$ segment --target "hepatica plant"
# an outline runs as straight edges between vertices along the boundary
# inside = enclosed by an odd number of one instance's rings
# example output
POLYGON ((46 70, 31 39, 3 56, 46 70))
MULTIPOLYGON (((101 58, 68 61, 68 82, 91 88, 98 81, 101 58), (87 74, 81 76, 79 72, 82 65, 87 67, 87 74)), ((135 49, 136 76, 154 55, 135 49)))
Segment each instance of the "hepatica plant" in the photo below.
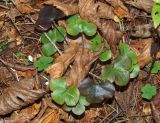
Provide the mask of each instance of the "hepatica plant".
POLYGON ((140 68, 139 69, 137 58, 135 53, 131 50, 127 44, 122 43, 119 47, 120 51, 120 52, 119 56, 115 59, 113 63, 111 64, 106 65, 102 70, 102 72, 101 76, 103 80, 107 80, 111 82, 116 82, 114 83, 120 86, 124 86, 128 84, 130 78, 134 78, 138 75, 140 68))
POLYGON ((90 104, 86 99, 84 96, 80 96, 80 94, 79 90, 75 87, 72 86, 67 88, 65 79, 61 78, 56 78, 52 80, 51 79, 50 86, 50 90, 53 91, 51 94, 52 99, 58 104, 61 105, 63 105, 63 108, 67 111, 71 111, 75 114, 80 115, 85 111, 85 106, 88 106, 90 104))
MULTIPOLYGON (((67 87, 66 81, 63 77, 50 80, 50 85, 49 85, 51 92, 51 96, 54 102, 62 106, 65 111, 70 111, 77 115, 81 115, 85 111, 85 107, 90 105, 90 103, 101 103, 105 99, 112 98, 115 92, 115 88, 113 82, 120 86, 124 86, 128 83, 130 78, 134 78, 138 75, 139 69, 135 53, 131 50, 127 44, 122 43, 119 47, 120 51, 119 55, 112 64, 108 64, 103 68, 102 73, 100 77, 101 81, 97 80, 94 80, 90 78, 86 78, 79 83, 78 87, 70 86, 72 87, 67 87)), ((81 17, 77 14, 67 19, 67 23, 66 30, 64 27, 60 26, 47 32, 43 33, 40 38, 42 45, 41 50, 42 48, 43 55, 40 59, 34 62, 34 66, 38 68, 38 71, 43 71, 52 64, 54 60, 52 56, 57 52, 61 53, 56 45, 58 43, 63 42, 67 35, 73 36, 75 38, 81 36, 90 39, 90 42, 87 47, 93 52, 96 52, 103 48, 103 52, 100 54, 99 59, 101 62, 105 62, 111 59, 112 55, 110 49, 104 45, 103 41, 101 36, 97 34, 97 27, 95 24, 91 23, 86 20, 79 18, 81 17)))

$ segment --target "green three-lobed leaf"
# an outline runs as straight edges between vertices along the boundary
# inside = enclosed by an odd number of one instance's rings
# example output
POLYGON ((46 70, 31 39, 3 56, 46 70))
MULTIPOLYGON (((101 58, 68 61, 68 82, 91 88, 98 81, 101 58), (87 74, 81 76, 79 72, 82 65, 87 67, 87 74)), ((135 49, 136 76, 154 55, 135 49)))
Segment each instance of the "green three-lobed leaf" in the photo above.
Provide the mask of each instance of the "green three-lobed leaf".
POLYGON ((142 97, 149 100, 153 98, 152 97, 156 95, 157 92, 156 87, 150 84, 146 84, 141 90, 142 94, 142 97))
POLYGON ((53 61, 53 58, 51 57, 42 56, 39 60, 34 62, 34 66, 38 68, 38 71, 41 71, 45 69, 49 66, 50 66, 53 61))

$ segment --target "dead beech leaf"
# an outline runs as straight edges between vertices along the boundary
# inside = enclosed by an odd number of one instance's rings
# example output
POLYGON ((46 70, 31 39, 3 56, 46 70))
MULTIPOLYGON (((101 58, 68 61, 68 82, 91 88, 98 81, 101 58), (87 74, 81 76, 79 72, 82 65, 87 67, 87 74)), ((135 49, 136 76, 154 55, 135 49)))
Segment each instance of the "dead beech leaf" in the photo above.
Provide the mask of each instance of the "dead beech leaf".
MULTIPOLYGON (((140 41, 136 42, 130 44, 131 49, 135 52, 138 58, 138 62, 141 68, 142 67, 143 67, 147 64, 152 60, 151 51, 151 46, 153 42, 153 39, 151 38, 147 38, 149 39, 141 39, 140 41)), ((160 52, 159 50, 156 57, 157 59, 160 58, 160 52)))
POLYGON ((53 109, 49 107, 45 110, 45 111, 43 115, 41 116, 43 117, 37 118, 37 117, 32 120, 32 123, 65 123, 61 121, 61 119, 65 120, 68 119, 68 113, 59 108, 53 109))
POLYGON ((34 79, 24 79, 20 81, 13 84, 9 87, 5 88, 2 90, 2 94, 0 96, 0 115, 5 115, 12 112, 13 111, 20 109, 24 106, 28 106, 27 105, 32 103, 36 100, 38 99, 45 94, 45 91, 41 89, 35 90, 34 88, 34 84, 36 80, 34 79))
POLYGON ((34 10, 30 5, 24 4, 20 4, 22 5, 17 6, 19 10, 23 13, 29 14, 34 12, 34 10))
POLYGON ((2 120, 7 123, 7 122, 10 123, 22 123, 31 122, 32 119, 37 115, 40 110, 40 108, 35 108, 38 107, 36 106, 41 104, 39 104, 32 104, 34 105, 25 108, 20 111, 16 111, 12 113, 12 114, 9 118, 8 120, 7 118, 2 120))
POLYGON ((103 21, 102 23, 102 27, 101 25, 100 31, 101 31, 104 38, 106 42, 104 43, 108 43, 110 46, 112 52, 115 53, 117 49, 117 47, 119 43, 122 38, 123 35, 121 31, 119 31, 117 26, 115 22, 110 20, 106 21, 103 21))
POLYGON ((90 69, 93 62, 97 59, 99 55, 102 51, 102 49, 97 52, 92 52, 88 49, 84 48, 79 48, 79 49, 76 55, 75 60, 71 69, 67 77, 66 76, 67 85, 69 86, 73 85, 77 87, 78 86, 78 82, 79 82, 85 78, 85 77, 88 73, 90 69))
POLYGON ((18 10, 22 13, 24 13, 29 14, 34 12, 34 9, 27 3, 23 3, 23 1, 19 0, 15 0, 15 4, 18 10))
POLYGON ((149 13, 151 12, 152 7, 154 3, 154 1, 152 0, 139 0, 133 1, 129 0, 131 1, 125 1, 126 3, 130 5, 143 10, 149 13))
POLYGON ((57 63, 56 63, 47 68, 45 71, 50 74, 51 79, 57 78, 62 76, 64 71, 64 66, 63 62, 59 62, 57 63))
POLYGON ((55 64, 52 65, 46 69, 46 72, 50 74, 51 79, 58 78, 56 77, 60 77, 62 76, 64 72, 67 68, 73 61, 76 54, 79 48, 78 44, 74 43, 70 43, 70 46, 64 50, 64 53, 59 56, 55 61, 55 64))
POLYGON ((100 21, 101 18, 108 19, 113 19, 115 18, 115 14, 113 12, 113 7, 112 7, 107 4, 105 4, 101 2, 95 2, 95 0, 80 0, 79 3, 79 12, 81 17, 90 21, 93 23, 94 23, 99 27, 101 26, 100 21))
POLYGON ((27 78, 31 78, 35 76, 36 74, 36 70, 28 70, 26 71, 17 71, 17 75, 20 76, 27 78))
POLYGON ((130 19, 131 15, 129 13, 128 9, 121 0, 104 0, 107 2, 112 6, 113 6, 114 10, 114 13, 120 18, 129 17, 130 19))
POLYGON ((78 13, 79 10, 78 5, 74 4, 67 4, 63 3, 58 0, 49 0, 45 2, 45 4, 50 5, 56 6, 57 8, 63 11, 66 16, 72 15, 78 13))

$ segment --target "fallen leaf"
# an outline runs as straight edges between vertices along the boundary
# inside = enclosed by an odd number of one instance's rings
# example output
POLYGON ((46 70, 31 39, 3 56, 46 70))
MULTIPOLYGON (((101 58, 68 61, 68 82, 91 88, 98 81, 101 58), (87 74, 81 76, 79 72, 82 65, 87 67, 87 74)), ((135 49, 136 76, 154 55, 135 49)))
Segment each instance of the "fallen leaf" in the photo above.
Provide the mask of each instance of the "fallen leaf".
POLYGON ((89 71, 93 62, 97 59, 102 51, 103 48, 102 48, 97 52, 92 52, 88 49, 84 48, 79 48, 79 49, 76 55, 75 60, 71 69, 67 77, 66 76, 67 85, 69 86, 73 85, 73 86, 77 87, 79 82, 85 78, 89 71))
POLYGON ((20 111, 17 111, 13 112, 9 118, 10 119, 6 118, 2 120, 5 122, 7 122, 10 123, 8 122, 13 123, 22 123, 31 122, 32 119, 37 115, 40 110, 40 108, 36 108, 36 105, 41 105, 39 104, 35 104, 37 103, 34 104, 31 106, 25 108, 20 111))
POLYGON ((152 0, 137 0, 135 1, 126 1, 126 3, 135 7, 143 10, 149 13, 151 12, 152 7, 154 3, 154 1, 152 0))
MULTIPOLYGON (((142 39, 137 42, 133 42, 130 44, 130 48, 135 52, 138 58, 138 64, 141 66, 139 67, 143 67, 147 64, 153 59, 151 55, 151 48, 153 41, 153 39, 151 38, 147 38, 149 39, 142 39)), ((159 50, 156 57, 157 59, 160 58, 160 52, 159 50)))
POLYGON ((9 87, 7 87, 2 90, 2 94, 0 96, 0 115, 5 115, 12 112, 13 111, 20 109, 25 106, 27 106, 27 105, 32 103, 36 100, 38 99, 45 94, 45 91, 42 89, 40 89, 36 90, 32 88, 34 88, 34 84, 36 80, 32 79, 24 79, 20 81, 13 84, 9 87))
POLYGON ((73 61, 77 52, 79 47, 78 44, 74 43, 71 43, 70 46, 65 49, 63 54, 62 54, 58 57, 57 58, 55 61, 55 63, 46 69, 46 72, 50 74, 51 79, 58 78, 56 77, 60 77, 62 76, 64 72, 67 68, 73 61))
POLYGON ((130 18, 131 18, 131 14, 130 16, 128 9, 121 0, 104 0, 107 2, 112 6, 113 6, 114 10, 114 13, 120 18, 125 18, 123 17, 130 18))

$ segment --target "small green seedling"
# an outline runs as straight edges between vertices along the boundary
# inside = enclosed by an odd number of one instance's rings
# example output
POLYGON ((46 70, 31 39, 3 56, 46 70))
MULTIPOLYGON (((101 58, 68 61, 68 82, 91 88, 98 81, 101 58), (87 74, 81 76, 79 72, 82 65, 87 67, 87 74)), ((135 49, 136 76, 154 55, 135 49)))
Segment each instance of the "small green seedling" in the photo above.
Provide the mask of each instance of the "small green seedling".
POLYGON ((156 29, 160 24, 160 4, 159 0, 155 0, 156 3, 153 5, 152 9, 152 13, 151 13, 154 26, 156 29))
POLYGON ((26 59, 21 63, 27 66, 28 64, 29 66, 29 62, 28 59, 26 59))
POLYGON ((64 29, 65 28, 60 26, 52 30, 50 30, 46 33, 43 33, 40 38, 41 42, 43 43, 42 50, 45 56, 51 56, 57 52, 58 50, 55 44, 57 42, 63 42, 66 35, 66 30, 64 29))
POLYGON ((24 54, 20 52, 18 52, 15 54, 16 58, 20 58, 20 57, 24 56, 24 54))
POLYGON ((152 0, 156 3, 160 3, 160 0, 152 0))
POLYGON ((156 61, 151 69, 151 64, 153 63, 149 63, 148 66, 150 67, 152 75, 153 74, 157 74, 160 70, 160 62, 156 61))
POLYGON ((53 61, 53 58, 51 57, 42 56, 39 60, 34 62, 34 66, 38 68, 38 71, 41 71, 45 69, 50 66, 53 61))
POLYGON ((9 0, 3 0, 1 1, 5 2, 6 6, 8 4, 9 0))
POLYGON ((156 87, 150 84, 146 84, 141 90, 142 94, 142 96, 144 99, 151 100, 153 96, 155 96, 157 93, 156 87))

